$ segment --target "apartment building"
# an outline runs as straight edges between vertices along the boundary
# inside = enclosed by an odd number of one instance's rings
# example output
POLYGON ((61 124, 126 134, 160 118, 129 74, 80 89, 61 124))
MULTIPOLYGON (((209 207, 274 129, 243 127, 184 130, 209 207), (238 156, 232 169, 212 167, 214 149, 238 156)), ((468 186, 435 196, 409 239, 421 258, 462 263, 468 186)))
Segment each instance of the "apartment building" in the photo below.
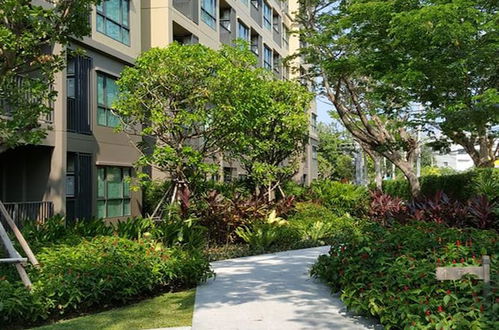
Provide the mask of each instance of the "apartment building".
MULTIPOLYGON (((44 124, 51 127, 42 144, 25 146, 0 153, 0 198, 17 218, 42 218, 58 213, 65 214, 68 219, 98 217, 111 221, 141 214, 142 192, 132 191, 126 178, 133 175, 133 164, 139 155, 132 142, 140 138, 114 132, 118 122, 111 106, 118 92, 115 82, 125 66, 132 66, 136 57, 148 48, 165 46, 174 41, 185 43, 200 43, 216 49, 223 43, 230 44, 237 38, 248 39, 260 65, 273 71, 278 78, 287 79, 297 74, 282 65, 282 59, 299 48, 299 39, 288 32, 293 29, 292 14, 297 8, 297 1, 256 0, 106 0, 93 10, 90 19, 92 27, 91 35, 71 43, 70 48, 82 50, 81 54, 68 58, 67 68, 57 75, 54 87, 58 92, 51 114, 44 119, 44 124)), ((308 184, 317 174, 317 154, 316 111, 314 105, 310 112, 310 138, 301 167, 296 179, 308 184)), ((226 161, 222 165, 224 179, 230 180, 244 173, 236 164, 226 161)), ((299 58, 294 64, 298 71, 302 68, 299 58)))
MULTIPOLYGON (((270 70, 280 79, 291 79, 297 76, 307 68, 298 58, 292 63, 292 67, 284 66, 282 59, 296 52, 300 46, 299 38, 295 35, 289 33, 298 27, 293 23, 293 13, 298 10, 298 1, 264 0, 175 0, 168 1, 158 0, 143 0, 142 5, 142 29, 143 33, 142 46, 144 50, 154 47, 163 47, 175 41, 185 44, 201 43, 206 46, 216 49, 223 44, 233 44, 236 39, 242 39, 247 41, 258 60, 258 65, 270 70)), ((317 123, 316 106, 312 105, 310 112, 310 137, 299 172, 296 176, 296 180, 307 184, 317 177, 317 150, 318 138, 316 129, 317 123)), ((244 175, 244 170, 234 162, 222 160, 220 176, 225 182, 244 175)), ((152 176, 161 177, 161 173, 154 172, 152 176)))

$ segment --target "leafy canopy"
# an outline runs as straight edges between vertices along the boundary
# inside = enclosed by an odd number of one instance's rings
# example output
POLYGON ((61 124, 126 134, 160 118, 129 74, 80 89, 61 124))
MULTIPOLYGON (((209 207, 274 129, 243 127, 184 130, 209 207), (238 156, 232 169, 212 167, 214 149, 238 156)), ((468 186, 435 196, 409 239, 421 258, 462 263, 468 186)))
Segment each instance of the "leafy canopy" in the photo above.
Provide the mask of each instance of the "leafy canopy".
POLYGON ((61 0, 57 1, 51 0, 39 1, 35 4, 29 0, 0 0, 0 116, 0 148, 13 147, 20 144, 37 143, 45 136, 45 130, 40 124, 39 119, 41 114, 48 114, 51 110, 51 103, 58 94, 50 88, 54 81, 54 74, 63 68, 65 61, 65 51, 56 49, 55 44, 66 46, 72 38, 80 38, 91 33, 88 19, 93 5, 101 0, 61 0))

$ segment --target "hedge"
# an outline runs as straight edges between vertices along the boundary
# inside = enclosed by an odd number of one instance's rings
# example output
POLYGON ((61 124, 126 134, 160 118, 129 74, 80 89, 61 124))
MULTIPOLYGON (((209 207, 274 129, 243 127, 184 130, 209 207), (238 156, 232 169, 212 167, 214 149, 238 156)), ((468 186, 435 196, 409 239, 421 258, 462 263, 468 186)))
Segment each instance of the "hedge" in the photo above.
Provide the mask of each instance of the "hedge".
MULTIPOLYGON (((464 202, 476 194, 476 186, 484 180, 490 180, 499 184, 499 169, 495 168, 481 168, 461 173, 448 175, 436 175, 424 176, 420 178, 421 190, 424 197, 432 197, 439 191, 443 191, 451 198, 464 202)), ((408 200, 410 199, 410 190, 407 180, 403 179, 387 180, 383 182, 383 192, 394 197, 399 197, 408 200)))
POLYGON ((79 313, 106 306, 119 305, 146 295, 182 288, 192 287, 205 280, 212 275, 207 259, 198 250, 185 250, 178 248, 166 248, 152 240, 133 241, 115 236, 96 237, 73 246, 64 244, 42 249, 38 256, 41 266, 40 270, 29 269, 29 274, 33 283, 32 291, 27 291, 17 277, 8 269, 4 269, 4 276, 0 276, 0 325, 25 325, 52 317, 73 312, 79 313))

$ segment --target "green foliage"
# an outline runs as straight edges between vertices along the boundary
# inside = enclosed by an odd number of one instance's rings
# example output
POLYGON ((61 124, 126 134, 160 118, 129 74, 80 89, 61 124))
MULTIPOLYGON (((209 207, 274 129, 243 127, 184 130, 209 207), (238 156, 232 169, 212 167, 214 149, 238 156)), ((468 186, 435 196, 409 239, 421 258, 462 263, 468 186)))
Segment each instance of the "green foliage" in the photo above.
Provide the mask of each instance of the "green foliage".
MULTIPOLYGON (((468 172, 446 175, 434 175, 421 177, 421 190, 423 196, 431 197, 435 195, 437 191, 443 191, 451 198, 461 201, 465 201, 476 195, 485 194, 490 200, 494 200, 498 195, 496 187, 499 185, 499 169, 476 169, 468 172)), ((410 199, 410 195, 408 185, 406 180, 388 180, 383 182, 383 191, 389 195, 406 199, 410 199)))
MULTIPOLYGON (((166 180, 164 181, 157 180, 153 181, 146 181, 142 187, 143 195, 143 214, 152 215, 155 209, 163 197, 167 193, 171 186, 171 182, 166 180)), ((168 206, 168 200, 163 204, 168 206)), ((163 209, 165 208, 163 205, 163 209)))
POLYGON ((330 180, 315 180, 311 185, 311 190, 312 198, 321 202, 321 204, 333 211, 337 215, 342 215, 346 213, 349 213, 353 215, 359 215, 364 213, 366 209, 368 201, 368 191, 365 187, 356 185, 332 181, 330 180))
POLYGON ((10 115, 9 119, 3 116, 0 120, 0 146, 13 147, 22 144, 31 144, 40 142, 45 135, 46 129, 39 124, 40 115, 47 114, 51 111, 50 103, 55 100, 57 93, 51 89, 55 73, 64 67, 66 56, 66 51, 51 53, 56 44, 66 46, 73 39, 79 39, 91 32, 88 18, 94 5, 101 0, 89 0, 73 1, 69 0, 33 2, 29 0, 2 0, 0 12, 0 44, 2 48, 0 55, 0 107, 0 114, 10 115))
POLYGON ((345 230, 345 227, 349 228, 357 221, 347 214, 339 216, 331 210, 319 204, 308 202, 305 202, 296 204, 296 212, 289 220, 290 226, 297 229, 302 240, 313 242, 318 245, 322 245, 328 243, 329 239, 334 236, 338 232, 345 230))
POLYGON ((451 328, 466 329, 473 328, 482 329, 495 328, 498 308, 496 292, 498 288, 498 270, 497 255, 499 238, 496 232, 492 231, 468 229, 464 230, 447 228, 437 224, 417 223, 410 225, 397 225, 391 228, 384 228, 374 223, 359 223, 362 234, 353 236, 349 234, 340 233, 331 240, 332 245, 329 255, 322 255, 311 271, 312 275, 323 280, 335 291, 341 291, 341 298, 349 309, 378 317, 386 328, 451 328), (437 281, 434 275, 436 266, 478 266, 482 254, 491 255, 491 279, 492 293, 487 296, 482 296, 483 282, 468 276, 456 281, 437 281))
POLYGON ((169 217, 158 221, 155 221, 149 218, 130 218, 124 221, 110 224, 106 224, 102 219, 82 220, 66 224, 64 218, 60 216, 55 216, 48 219, 42 224, 28 223, 22 230, 24 236, 30 243, 33 249, 37 250, 46 246, 60 244, 76 245, 86 238, 88 239, 98 236, 105 236, 116 235, 120 237, 135 240, 147 237, 154 239, 169 247, 177 246, 181 246, 185 248, 199 248, 203 246, 205 242, 205 228, 200 226, 195 219, 183 219, 173 210, 169 217))
POLYGON ((347 135, 347 131, 338 129, 339 128, 333 125, 327 125, 320 123, 318 127, 319 142, 318 153, 319 176, 321 179, 344 180, 353 181, 355 175, 354 172, 355 169, 353 155, 353 139, 347 135))
POLYGON ((75 311, 82 312, 92 308, 101 307, 111 304, 121 304, 134 299, 141 295, 149 294, 158 290, 168 290, 194 286, 212 275, 207 260, 198 250, 184 250, 177 248, 164 248, 154 240, 148 239, 133 241, 123 238, 107 236, 85 240, 74 246, 64 244, 42 249, 37 256, 41 264, 41 270, 31 269, 29 273, 33 283, 33 291, 29 292, 22 288, 19 280, 5 279, 0 280, 0 297, 2 312, 0 324, 12 324, 16 322, 24 324, 46 318, 53 314, 64 314, 75 311))

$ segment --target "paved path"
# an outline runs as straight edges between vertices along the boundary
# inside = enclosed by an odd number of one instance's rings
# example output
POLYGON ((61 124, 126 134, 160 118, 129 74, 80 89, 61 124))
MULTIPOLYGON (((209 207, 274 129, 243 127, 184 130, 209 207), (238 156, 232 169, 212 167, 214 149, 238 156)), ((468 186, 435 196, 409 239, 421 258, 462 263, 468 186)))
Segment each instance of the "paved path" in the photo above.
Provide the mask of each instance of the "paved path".
POLYGON ((192 330, 229 330, 266 329, 270 330, 321 329, 375 329, 372 322, 348 314, 345 307, 337 297, 331 296, 329 288, 308 276, 308 270, 320 254, 327 253, 328 247, 306 249, 220 261, 212 264, 217 277, 198 287, 196 294, 196 298, 192 330))

